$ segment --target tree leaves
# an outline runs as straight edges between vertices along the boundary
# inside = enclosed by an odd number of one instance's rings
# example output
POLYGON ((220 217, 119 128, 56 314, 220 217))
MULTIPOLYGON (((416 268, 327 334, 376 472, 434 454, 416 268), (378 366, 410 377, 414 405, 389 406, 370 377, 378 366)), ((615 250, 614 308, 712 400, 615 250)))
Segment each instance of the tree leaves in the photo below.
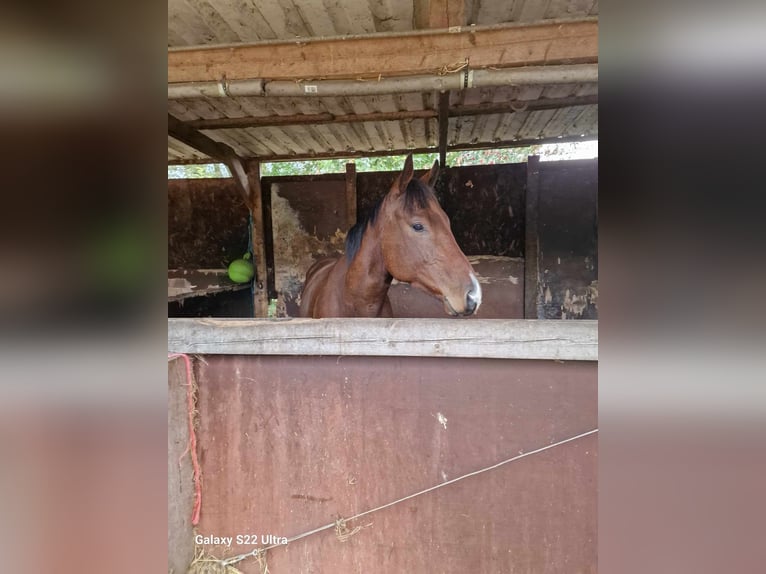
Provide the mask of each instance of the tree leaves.
MULTIPOLYGON (((597 141, 543 144, 516 148, 472 150, 447 153, 447 166, 489 165, 509 163, 524 163, 529 155, 540 155, 543 160, 551 160, 598 157, 597 141)), ((314 175, 326 173, 345 173, 346 162, 355 162, 357 172, 392 171, 401 171, 406 155, 395 156, 299 161, 265 162, 261 164, 261 176, 314 175)), ((223 164, 202 164, 202 165, 168 166, 168 179, 231 177, 228 170, 223 164)), ((417 154, 413 157, 415 170, 429 169, 437 157, 438 153, 417 154)))

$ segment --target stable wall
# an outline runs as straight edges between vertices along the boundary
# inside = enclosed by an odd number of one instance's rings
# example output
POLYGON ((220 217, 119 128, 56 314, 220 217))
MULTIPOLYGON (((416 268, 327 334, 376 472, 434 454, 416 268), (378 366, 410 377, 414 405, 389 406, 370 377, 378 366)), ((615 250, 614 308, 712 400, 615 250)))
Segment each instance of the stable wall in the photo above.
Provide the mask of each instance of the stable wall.
MULTIPOLYGON (((451 221, 456 240, 467 255, 502 257, 501 271, 476 269, 485 279, 484 289, 490 293, 479 312, 481 317, 523 318, 524 290, 534 290, 538 299, 537 313, 528 318, 597 319, 598 280, 597 227, 597 160, 539 162, 538 194, 539 274, 525 285, 524 260, 525 253, 527 164, 458 167, 443 169, 435 190, 451 221)), ((317 257, 342 253, 345 234, 351 223, 344 174, 262 178, 269 297, 279 298, 278 314, 295 317, 305 272, 317 257)), ((241 255, 247 243, 247 212, 231 179, 212 180, 169 180, 169 267, 197 268, 224 267, 241 255)), ((356 212, 361 217, 387 192, 398 172, 356 173, 356 212)), ((395 309, 410 316, 438 316, 440 305, 406 286, 394 287, 391 293, 395 309)))
MULTIPOLYGON (((199 452, 202 471, 202 506, 198 534, 224 536, 267 533, 288 538, 518 455, 597 428, 597 327, 594 322, 404 320, 173 320, 169 322, 169 351, 195 353, 199 452)), ((488 572, 595 573, 597 569, 597 437, 591 435, 456 483, 348 523, 348 528, 365 527, 344 543, 330 529, 268 552, 268 565, 273 574, 285 572, 488 572)), ((253 550, 254 546, 205 544, 203 548, 218 559, 253 550)), ((244 574, 262 572, 252 557, 235 565, 244 574)), ((189 534, 183 519, 191 509, 187 498, 186 513, 175 514, 171 526, 189 534)), ((169 424, 186 427, 185 413, 175 406, 169 424)), ((182 377, 176 375, 170 380, 175 397, 185 396, 182 377)), ((169 463, 178 464, 174 452, 169 463)))

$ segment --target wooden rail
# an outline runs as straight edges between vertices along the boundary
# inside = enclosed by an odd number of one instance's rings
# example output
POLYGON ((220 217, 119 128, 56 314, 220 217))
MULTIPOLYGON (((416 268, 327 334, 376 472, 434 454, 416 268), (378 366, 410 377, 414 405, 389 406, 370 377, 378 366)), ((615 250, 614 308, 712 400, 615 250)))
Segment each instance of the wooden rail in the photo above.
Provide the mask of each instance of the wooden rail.
POLYGON ((272 320, 244 319, 197 319, 176 318, 168 320, 168 351, 179 353, 263 355, 337 355, 450 357, 598 361, 598 321, 553 321, 478 319, 474 320, 444 319, 294 319, 272 320))

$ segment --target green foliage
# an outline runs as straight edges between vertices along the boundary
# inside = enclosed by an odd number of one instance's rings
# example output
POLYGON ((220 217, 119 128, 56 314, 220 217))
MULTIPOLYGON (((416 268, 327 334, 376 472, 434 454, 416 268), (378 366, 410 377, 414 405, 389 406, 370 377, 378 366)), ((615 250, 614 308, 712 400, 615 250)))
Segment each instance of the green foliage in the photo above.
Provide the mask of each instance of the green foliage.
POLYGON ((225 178, 230 177, 230 173, 228 169, 224 164, 216 163, 212 164, 198 164, 192 165, 168 166, 168 179, 185 179, 208 178, 225 178))
MULTIPOLYGON (((597 157, 597 141, 588 142, 536 145, 518 148, 475 150, 447 153, 447 162, 448 166, 490 165, 510 163, 524 163, 529 155, 540 155, 542 160, 556 160, 577 157, 597 157)), ((261 164, 261 176, 314 175, 328 173, 344 173, 346 162, 355 162, 357 172, 386 171, 397 171, 402 168, 406 156, 396 156, 300 161, 265 162, 261 164)), ((168 179, 230 177, 228 170, 223 164, 205 164, 204 165, 168 166, 168 179)), ((428 169, 439 155, 437 153, 414 155, 414 169, 428 169)))

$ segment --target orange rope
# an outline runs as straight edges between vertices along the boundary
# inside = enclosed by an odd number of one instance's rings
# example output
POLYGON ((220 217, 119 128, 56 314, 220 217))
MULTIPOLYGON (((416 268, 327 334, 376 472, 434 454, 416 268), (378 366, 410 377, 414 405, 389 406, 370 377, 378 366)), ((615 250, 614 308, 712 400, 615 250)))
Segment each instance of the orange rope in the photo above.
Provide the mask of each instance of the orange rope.
POLYGON ((186 452, 190 452, 193 470, 193 475, 195 494, 191 521, 194 526, 198 525, 201 508, 201 497, 200 468, 197 455, 197 443, 196 434, 194 428, 194 391, 192 381, 192 374, 191 361, 188 355, 180 353, 168 354, 168 359, 182 357, 186 365, 188 421, 189 441, 186 452))

